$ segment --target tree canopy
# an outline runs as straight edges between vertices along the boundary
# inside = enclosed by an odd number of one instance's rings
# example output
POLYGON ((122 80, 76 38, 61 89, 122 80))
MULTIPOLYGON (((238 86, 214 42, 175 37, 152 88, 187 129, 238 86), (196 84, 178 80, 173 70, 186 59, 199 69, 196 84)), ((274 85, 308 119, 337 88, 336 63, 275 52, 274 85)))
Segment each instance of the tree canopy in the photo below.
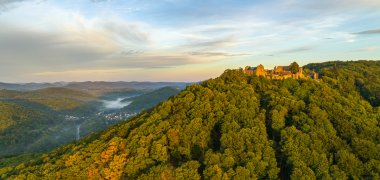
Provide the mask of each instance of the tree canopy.
POLYGON ((376 103, 378 99, 365 97, 362 92, 377 94, 377 85, 369 86, 366 82, 377 81, 380 76, 380 62, 366 62, 347 62, 349 68, 324 64, 313 64, 306 67, 323 73, 320 81, 301 79, 270 80, 262 77, 248 76, 237 70, 226 70, 220 77, 189 86, 183 91, 152 109, 143 113, 128 121, 114 126, 98 134, 92 135, 76 143, 67 145, 17 165, 0 168, 1 178, 8 179, 24 178, 31 179, 43 178, 136 179, 276 179, 280 178, 291 179, 380 179, 380 126, 380 110, 376 103), (364 92, 361 88, 368 88, 364 92))
POLYGON ((291 71, 293 74, 297 74, 295 73, 299 72, 299 68, 300 68, 297 62, 292 62, 294 63, 291 63, 290 67, 291 65, 291 71))

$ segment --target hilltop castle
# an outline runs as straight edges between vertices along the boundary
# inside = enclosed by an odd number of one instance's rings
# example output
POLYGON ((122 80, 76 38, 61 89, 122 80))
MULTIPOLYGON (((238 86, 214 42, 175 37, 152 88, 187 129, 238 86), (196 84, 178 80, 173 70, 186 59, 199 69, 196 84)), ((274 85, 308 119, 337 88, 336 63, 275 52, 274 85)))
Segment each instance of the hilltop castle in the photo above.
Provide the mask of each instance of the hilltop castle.
POLYGON ((298 64, 297 67, 298 71, 294 72, 292 72, 292 65, 286 66, 276 66, 271 70, 265 69, 263 65, 261 64, 256 67, 246 66, 244 69, 240 68, 245 74, 259 76, 263 76, 269 79, 285 79, 289 78, 298 79, 305 79, 309 78, 318 79, 318 73, 312 72, 305 73, 302 67, 298 67, 298 64))

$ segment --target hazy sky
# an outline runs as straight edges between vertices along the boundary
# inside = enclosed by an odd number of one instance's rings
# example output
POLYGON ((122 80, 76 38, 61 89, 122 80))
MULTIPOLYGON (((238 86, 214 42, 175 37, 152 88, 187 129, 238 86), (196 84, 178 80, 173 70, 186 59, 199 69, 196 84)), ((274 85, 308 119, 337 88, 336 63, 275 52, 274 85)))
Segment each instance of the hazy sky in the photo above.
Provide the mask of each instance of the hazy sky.
POLYGON ((0 0, 0 82, 84 81, 88 80, 125 81, 198 81, 218 76, 227 68, 234 68, 262 64, 270 69, 275 65, 287 65, 295 60, 302 65, 312 62, 337 60, 380 59, 380 0, 229 0, 96 0, 0 0))

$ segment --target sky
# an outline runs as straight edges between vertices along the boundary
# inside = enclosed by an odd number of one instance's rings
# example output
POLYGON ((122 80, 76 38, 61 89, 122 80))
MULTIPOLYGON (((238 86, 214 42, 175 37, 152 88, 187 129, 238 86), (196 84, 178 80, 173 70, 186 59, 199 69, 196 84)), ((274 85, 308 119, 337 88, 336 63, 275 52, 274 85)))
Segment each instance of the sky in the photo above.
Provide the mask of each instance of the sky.
POLYGON ((314 62, 321 62, 335 60, 380 60, 380 0, 374 0, 203 0, 64 0, 0 0, 0 82, 46 82, 69 81, 182 81, 193 82, 217 77, 226 69, 234 69, 248 65, 255 66, 262 64, 269 69, 277 65, 287 65, 294 61, 302 65, 314 62))

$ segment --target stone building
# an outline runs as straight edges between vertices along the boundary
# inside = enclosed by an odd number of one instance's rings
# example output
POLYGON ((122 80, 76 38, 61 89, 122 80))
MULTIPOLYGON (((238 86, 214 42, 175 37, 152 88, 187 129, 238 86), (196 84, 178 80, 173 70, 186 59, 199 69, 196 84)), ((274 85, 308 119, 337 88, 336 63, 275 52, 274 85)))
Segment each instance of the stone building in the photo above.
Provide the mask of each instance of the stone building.
POLYGON ((262 76, 266 76, 266 70, 265 70, 263 65, 261 64, 256 67, 246 66, 243 71, 246 74, 251 75, 262 76))
POLYGON ((262 76, 269 79, 288 79, 286 78, 300 79, 309 78, 318 79, 318 73, 313 72, 305 75, 302 67, 299 67, 299 71, 295 73, 291 73, 291 66, 275 66, 274 69, 270 70, 263 68, 265 67, 261 64, 256 67, 247 66, 242 70, 245 74, 249 75, 262 76))

